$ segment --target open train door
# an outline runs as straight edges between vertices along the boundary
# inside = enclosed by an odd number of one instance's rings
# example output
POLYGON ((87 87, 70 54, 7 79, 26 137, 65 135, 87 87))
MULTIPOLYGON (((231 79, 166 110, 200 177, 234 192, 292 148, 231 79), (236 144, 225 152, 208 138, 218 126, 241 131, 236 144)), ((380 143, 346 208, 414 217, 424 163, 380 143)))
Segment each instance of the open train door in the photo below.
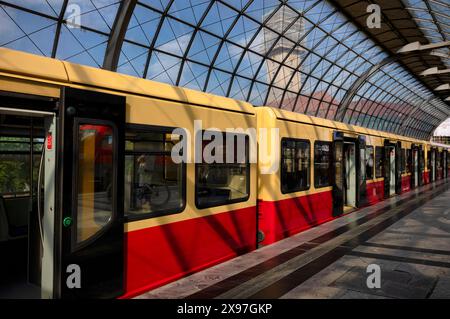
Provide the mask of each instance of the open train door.
POLYGON ((367 202, 366 187, 366 137, 362 135, 358 137, 359 159, 359 170, 357 170, 358 178, 359 181, 358 194, 357 206, 360 207, 364 206, 367 202))
POLYGON ((64 87, 61 92, 62 102, 60 107, 59 136, 59 175, 57 187, 57 205, 59 214, 56 218, 59 250, 55 292, 55 297, 66 298, 112 298, 122 295, 124 291, 124 241, 123 208, 124 160, 125 97, 64 87))
POLYGON ((333 134, 333 186, 332 195, 333 193, 333 216, 339 216, 343 214, 344 198, 344 140, 344 136, 343 132, 338 131, 334 131, 333 134))
POLYGON ((425 159, 424 154, 425 156, 425 151, 422 146, 423 145, 419 145, 417 149, 418 157, 417 161, 418 163, 418 180, 417 182, 418 186, 422 186, 424 183, 424 179, 423 174, 424 176, 425 159))
POLYGON ((431 165, 430 176, 430 182, 434 182, 436 179, 436 156, 435 149, 433 146, 430 151, 430 161, 431 165))
POLYGON ((385 139, 384 141, 383 156, 383 167, 384 187, 384 197, 386 198, 390 197, 390 188, 391 178, 390 169, 391 165, 390 159, 391 147, 389 142, 390 141, 385 139))
POLYGON ((401 143, 402 142, 398 141, 395 146, 395 173, 396 177, 395 186, 395 190, 396 194, 401 194, 402 186, 402 173, 400 168, 401 166, 401 143))
POLYGON ((56 130, 55 98, 40 97, 26 94, 11 94, 4 92, 0 92, 0 176, 2 180, 0 187, 0 299, 32 299, 45 298, 53 298, 54 276, 54 210, 55 188, 55 157, 56 151, 54 145, 56 130))
POLYGON ((411 147, 411 156, 410 160, 411 174, 411 189, 417 188, 419 185, 419 155, 419 150, 416 144, 412 144, 411 147))
POLYGON ((448 150, 444 150, 443 153, 443 170, 444 178, 448 178, 448 150))

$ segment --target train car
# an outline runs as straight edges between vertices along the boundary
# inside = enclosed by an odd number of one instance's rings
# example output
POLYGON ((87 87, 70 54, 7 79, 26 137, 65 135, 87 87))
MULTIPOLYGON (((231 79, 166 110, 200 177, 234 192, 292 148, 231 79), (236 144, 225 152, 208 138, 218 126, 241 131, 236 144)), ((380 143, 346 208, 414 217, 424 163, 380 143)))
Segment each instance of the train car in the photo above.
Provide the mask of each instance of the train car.
MULTIPOLYGON (((8 178, 23 184, 1 189, 0 205, 2 266, 0 297, 129 297, 256 248, 256 230, 257 166, 248 161, 249 147, 244 150, 244 163, 195 163, 197 139, 210 133, 208 127, 222 135, 228 127, 256 127, 256 110, 247 103, 114 73, 0 48, 1 91, 0 96, 1 129, 0 144, 26 139, 28 149, 21 153, 11 150, 9 157, 23 156, 23 172, 10 172, 8 178), (170 151, 184 138, 191 151, 192 162, 175 164, 170 151), (75 269, 81 269, 81 288, 70 289, 65 282, 75 269), (201 121, 196 137, 182 132, 194 132, 195 121, 201 121), (36 165, 28 165, 30 153, 36 165), (29 178, 28 171, 36 178, 29 178), (176 135, 174 129, 182 129, 176 135)), ((1 157, 1 164, 6 163, 6 158, 1 157)))
POLYGON ((427 178, 428 182, 431 182, 445 178, 448 176, 448 171, 445 169, 448 165, 447 161, 448 151, 447 146, 443 145, 440 145, 433 143, 427 145, 427 162, 428 174, 427 178))
POLYGON ((417 140, 267 107, 255 107, 248 103, 62 61, 0 48, 0 255, 0 298, 128 298, 192 273, 289 236, 352 211, 444 176, 444 167, 448 167, 447 151, 417 140), (257 129, 258 139, 266 132, 268 139, 264 147, 260 141, 255 149, 251 129, 257 129))
MULTIPOLYGON (((258 124, 266 128, 275 128, 279 130, 279 145, 273 146, 271 151, 279 153, 280 169, 272 174, 260 174, 258 195, 259 235, 262 245, 269 244, 340 216, 354 210, 377 202, 394 195, 403 193, 424 184, 426 179, 425 158, 426 142, 404 137, 313 117, 278 109, 266 107, 258 109, 258 124)), ((260 166, 271 166, 260 161, 260 166)))

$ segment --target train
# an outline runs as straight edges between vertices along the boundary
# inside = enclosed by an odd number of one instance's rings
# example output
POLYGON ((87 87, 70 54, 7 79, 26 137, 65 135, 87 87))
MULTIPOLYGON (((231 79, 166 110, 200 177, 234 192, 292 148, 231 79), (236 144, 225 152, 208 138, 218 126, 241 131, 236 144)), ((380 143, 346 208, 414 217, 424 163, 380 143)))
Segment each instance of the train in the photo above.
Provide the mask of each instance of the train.
MULTIPOLYGON (((448 146, 314 117, 266 106, 254 106, 249 103, 95 68, 7 49, 0 47, 0 170, 7 178, 0 181, 0 252, 3 256, 0 275, 0 297, 63 298, 130 298, 188 275, 296 234, 359 209, 440 179, 447 179, 450 168, 448 146), (239 138, 244 146, 228 161, 207 161, 202 157, 213 142, 239 149, 239 138), (192 161, 175 161, 172 154, 179 145, 189 146, 177 152, 192 161), (254 128, 258 134, 256 145, 248 132, 254 128), (231 138, 226 132, 231 128, 241 128, 231 138), (263 146, 259 139, 264 130, 266 139, 263 146)), ((215 151, 214 156, 226 158, 228 150, 215 151)))

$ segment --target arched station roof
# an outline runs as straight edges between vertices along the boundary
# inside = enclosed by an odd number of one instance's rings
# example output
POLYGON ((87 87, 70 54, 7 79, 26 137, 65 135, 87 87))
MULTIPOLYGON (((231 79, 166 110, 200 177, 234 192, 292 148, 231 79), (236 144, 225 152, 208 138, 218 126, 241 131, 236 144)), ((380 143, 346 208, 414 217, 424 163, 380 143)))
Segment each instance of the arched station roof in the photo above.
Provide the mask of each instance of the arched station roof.
POLYGON ((0 46, 7 47, 159 81, 247 101, 256 106, 267 105, 413 137, 428 139, 436 127, 450 116, 450 106, 448 102, 450 77, 449 67, 450 4, 444 0, 392 0, 378 1, 320 0, 111 0, 0 0, 0 46), (368 28, 367 19, 371 13, 366 10, 370 4, 378 4, 381 9, 381 24, 379 28, 368 28), (401 49, 414 42, 424 45, 444 42, 444 46, 410 50, 401 49), (423 73, 437 67, 437 72, 423 73))

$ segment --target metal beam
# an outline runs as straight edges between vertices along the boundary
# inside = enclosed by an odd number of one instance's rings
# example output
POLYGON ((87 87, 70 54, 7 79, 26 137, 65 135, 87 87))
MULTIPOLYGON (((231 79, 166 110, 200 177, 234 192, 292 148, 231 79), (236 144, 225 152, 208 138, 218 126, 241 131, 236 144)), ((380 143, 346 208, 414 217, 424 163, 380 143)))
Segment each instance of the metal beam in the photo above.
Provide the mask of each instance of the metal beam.
POLYGON ((441 74, 450 73, 450 69, 446 69, 440 70, 436 67, 432 67, 432 68, 427 69, 419 74, 423 76, 433 75, 437 75, 441 74))
POLYGON ((346 112, 353 98, 359 89, 364 85, 368 78, 369 78, 376 72, 384 66, 397 60, 398 59, 395 55, 384 59, 377 64, 373 66, 362 74, 352 85, 348 90, 346 94, 343 98, 341 102, 335 115, 335 121, 343 122, 346 112))
POLYGON ((103 69, 114 71, 116 71, 118 66, 121 50, 126 32, 134 10, 138 0, 125 0, 121 2, 114 23, 112 27, 107 46, 103 63, 103 69))
POLYGON ((450 84, 446 83, 448 84, 443 84, 435 88, 434 90, 437 91, 450 90, 450 84))
POLYGON ((397 53, 408 53, 416 51, 420 51, 437 49, 445 47, 450 47, 450 41, 446 41, 435 43, 428 44, 424 45, 420 44, 420 42, 416 41, 403 46, 403 47, 398 50, 397 53))
POLYGON ((445 53, 437 50, 433 50, 428 54, 435 56, 443 58, 450 59, 450 54, 445 53))

